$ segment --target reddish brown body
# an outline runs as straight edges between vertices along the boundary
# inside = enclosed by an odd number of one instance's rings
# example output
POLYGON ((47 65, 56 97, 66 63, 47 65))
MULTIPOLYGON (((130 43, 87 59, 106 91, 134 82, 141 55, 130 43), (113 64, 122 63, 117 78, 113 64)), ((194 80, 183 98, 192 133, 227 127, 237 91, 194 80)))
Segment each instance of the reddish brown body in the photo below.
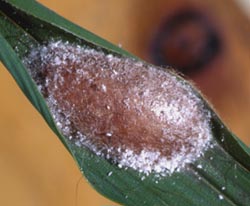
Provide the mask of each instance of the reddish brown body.
POLYGON ((88 147, 94 151, 109 158, 119 159, 122 152, 129 150, 138 155, 145 151, 155 152, 166 159, 170 160, 178 154, 183 156, 197 153, 197 147, 204 147, 204 143, 209 137, 208 122, 200 99, 194 95, 190 86, 185 85, 172 74, 157 68, 130 59, 120 58, 91 50, 85 50, 79 47, 67 44, 55 43, 40 51, 40 57, 33 62, 42 62, 38 72, 42 86, 42 92, 47 94, 48 103, 55 115, 56 120, 64 135, 68 136, 78 143, 88 147))

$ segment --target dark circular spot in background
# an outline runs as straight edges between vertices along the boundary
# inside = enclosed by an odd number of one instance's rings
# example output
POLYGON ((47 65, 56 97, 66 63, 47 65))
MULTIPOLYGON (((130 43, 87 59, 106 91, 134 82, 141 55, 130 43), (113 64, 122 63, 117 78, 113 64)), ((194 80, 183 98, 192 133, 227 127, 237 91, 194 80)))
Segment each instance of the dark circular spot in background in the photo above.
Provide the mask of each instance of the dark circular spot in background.
POLYGON ((164 21, 160 28, 157 32, 151 44, 150 49, 150 55, 152 59, 154 64, 162 66, 168 65, 172 66, 176 69, 184 74, 189 75, 196 73, 200 71, 220 53, 221 47, 221 40, 217 30, 215 29, 204 15, 194 10, 182 10, 177 13, 164 21))

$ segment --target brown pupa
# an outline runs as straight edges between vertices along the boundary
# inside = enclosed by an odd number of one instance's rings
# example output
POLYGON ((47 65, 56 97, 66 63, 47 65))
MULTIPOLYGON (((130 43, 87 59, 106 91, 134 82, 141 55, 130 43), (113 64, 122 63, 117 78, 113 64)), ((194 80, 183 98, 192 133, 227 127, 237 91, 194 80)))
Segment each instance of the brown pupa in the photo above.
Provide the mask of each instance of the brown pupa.
POLYGON ((162 173, 170 173, 184 167, 186 163, 194 161, 205 149, 211 136, 211 132, 209 128, 209 112, 204 109, 203 103, 194 93, 191 86, 179 80, 172 73, 136 60, 108 55, 100 51, 81 47, 67 42, 57 41, 52 41, 46 45, 34 49, 24 61, 47 101, 58 127, 64 135, 81 147, 86 147, 96 154, 111 161, 121 167, 129 167, 147 174, 151 172, 162 173))

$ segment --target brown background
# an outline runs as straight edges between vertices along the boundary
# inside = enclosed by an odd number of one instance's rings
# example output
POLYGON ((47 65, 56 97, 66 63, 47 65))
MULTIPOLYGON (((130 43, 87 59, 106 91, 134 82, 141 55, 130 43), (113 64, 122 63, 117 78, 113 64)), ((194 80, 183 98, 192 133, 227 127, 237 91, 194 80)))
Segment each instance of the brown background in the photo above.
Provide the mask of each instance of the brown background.
MULTIPOLYGON (((122 1, 112 0, 79 0, 65 1, 41 0, 40 2, 67 18, 116 44, 122 44, 124 48, 138 55, 143 58, 150 59, 147 54, 147 45, 162 17, 169 11, 184 5, 188 2, 195 6, 204 8, 212 17, 220 31, 225 43, 223 52, 214 63, 210 65, 206 71, 192 78, 212 103, 229 127, 249 145, 250 141, 250 62, 250 26, 249 21, 231 1, 225 0, 221 1, 211 0, 206 3, 200 3, 196 0, 185 1, 163 0, 150 1, 140 0, 126 0, 122 1)), ((79 205, 96 206, 103 205, 118 205, 106 199, 94 191, 80 173, 72 158, 57 138, 50 130, 39 114, 31 105, 20 91, 4 67, 0 64, 0 91, 1 95, 0 108, 0 205, 16 205, 20 206, 45 205, 50 206, 79 205)))

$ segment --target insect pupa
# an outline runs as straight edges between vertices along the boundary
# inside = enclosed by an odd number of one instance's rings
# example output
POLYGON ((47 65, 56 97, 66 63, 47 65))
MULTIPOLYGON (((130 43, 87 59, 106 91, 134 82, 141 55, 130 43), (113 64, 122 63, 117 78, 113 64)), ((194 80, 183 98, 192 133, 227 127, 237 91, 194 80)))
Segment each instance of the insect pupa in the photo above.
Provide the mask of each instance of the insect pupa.
POLYGON ((196 94, 190 85, 182 81, 171 72, 130 58, 118 57, 113 55, 61 41, 52 41, 45 45, 33 49, 24 61, 41 92, 44 96, 61 133, 80 147, 86 147, 96 154, 103 157, 122 168, 130 168, 146 174, 153 172, 158 173, 171 173, 182 168, 188 163, 196 160, 204 151, 211 137, 209 123, 210 113, 205 109, 203 101, 196 94))

